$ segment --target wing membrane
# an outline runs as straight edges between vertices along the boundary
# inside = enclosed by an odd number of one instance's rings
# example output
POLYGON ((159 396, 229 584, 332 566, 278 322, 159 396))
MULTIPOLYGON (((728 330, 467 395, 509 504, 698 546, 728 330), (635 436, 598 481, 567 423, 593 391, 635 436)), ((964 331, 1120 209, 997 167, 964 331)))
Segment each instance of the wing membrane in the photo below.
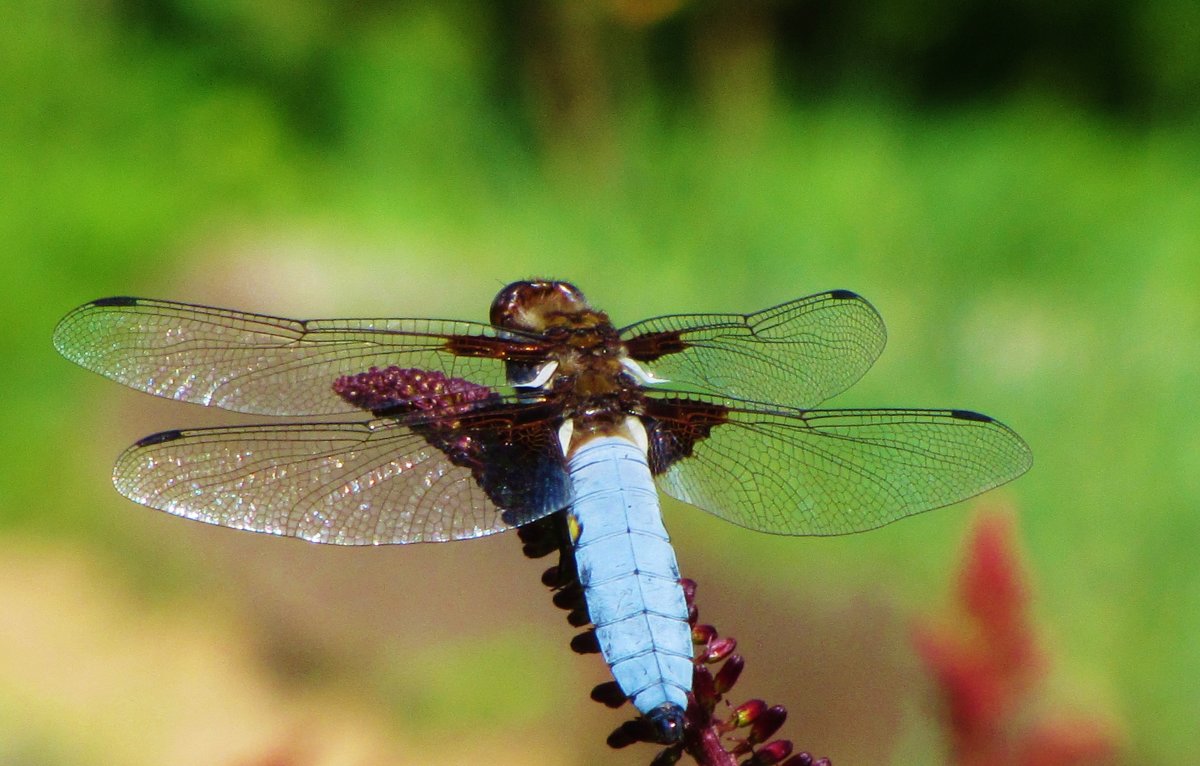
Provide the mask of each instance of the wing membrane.
POLYGON ((695 400, 660 400, 652 406, 653 428, 674 430, 690 450, 690 458, 664 462, 658 480, 662 491, 734 523, 760 531, 791 535, 829 535, 865 531, 920 512, 958 502, 1016 478, 1030 467, 1032 460, 1028 446, 1010 428, 985 416, 961 410, 901 410, 877 409, 790 411, 695 400), (689 402, 702 401, 699 409, 689 402))
POLYGON ((334 393, 331 385, 340 376, 390 366, 443 371, 447 376, 467 378, 477 384, 495 388, 505 386, 504 364, 486 353, 532 352, 538 343, 507 332, 503 340, 491 325, 456 321, 416 319, 356 319, 299 321, 256 314, 149 299, 117 298, 87 303, 66 316, 55 330, 54 344, 70 360, 128 386, 156 395, 251 414, 314 416, 359 411, 334 393))
POLYGON ((519 492, 507 486, 501 489, 509 498, 526 501, 501 509, 470 467, 458 465, 425 436, 388 417, 364 423, 338 423, 262 425, 170 431, 142 439, 119 457, 112 481, 122 494, 137 502, 181 516, 223 526, 344 545, 368 545, 458 540, 493 534, 544 516, 570 503, 566 473, 548 466, 531 475, 519 492))
POLYGON ((754 401, 769 401, 796 408, 810 408, 843 391, 863 376, 880 354, 886 341, 886 330, 878 313, 865 299, 849 291, 836 290, 803 298, 749 315, 723 314, 671 315, 643 321, 620 330, 632 358, 645 363, 652 373, 669 381, 672 388, 754 401))

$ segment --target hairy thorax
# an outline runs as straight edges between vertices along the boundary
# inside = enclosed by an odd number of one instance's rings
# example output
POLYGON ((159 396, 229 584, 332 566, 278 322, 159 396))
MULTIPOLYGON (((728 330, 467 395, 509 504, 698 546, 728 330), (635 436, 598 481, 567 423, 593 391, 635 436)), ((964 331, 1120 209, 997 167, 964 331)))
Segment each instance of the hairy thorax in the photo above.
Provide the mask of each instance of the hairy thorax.
POLYGON ((510 382, 519 387, 536 382, 546 396, 559 402, 572 431, 571 447, 595 435, 625 434, 628 416, 639 412, 642 399, 639 382, 629 373, 625 346, 605 313, 591 308, 577 288, 565 282, 531 281, 514 283, 498 294, 491 311, 492 324, 503 328, 543 334, 553 347, 545 364, 537 370, 523 364, 510 366, 510 382))

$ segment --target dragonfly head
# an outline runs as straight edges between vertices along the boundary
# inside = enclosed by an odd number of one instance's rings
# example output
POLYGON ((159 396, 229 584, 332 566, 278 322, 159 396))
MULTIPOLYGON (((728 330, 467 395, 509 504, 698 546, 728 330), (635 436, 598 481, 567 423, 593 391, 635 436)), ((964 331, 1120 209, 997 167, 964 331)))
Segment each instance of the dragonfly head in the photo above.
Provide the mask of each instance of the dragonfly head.
POLYGON ((537 332, 543 331, 581 314, 592 310, 582 292, 569 282, 546 280, 515 281, 503 288, 493 301, 490 311, 490 320, 493 325, 508 329, 537 332))

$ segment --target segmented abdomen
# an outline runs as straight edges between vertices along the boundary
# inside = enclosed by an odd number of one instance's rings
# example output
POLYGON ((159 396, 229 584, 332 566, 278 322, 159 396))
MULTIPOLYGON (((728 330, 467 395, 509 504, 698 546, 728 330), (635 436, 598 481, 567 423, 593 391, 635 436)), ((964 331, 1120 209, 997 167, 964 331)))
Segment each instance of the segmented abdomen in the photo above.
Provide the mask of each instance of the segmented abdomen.
POLYGON ((676 559, 661 518, 658 499, 645 454, 633 442, 620 436, 597 437, 576 449, 568 463, 576 497, 571 511, 578 525, 575 558, 588 609, 602 653, 620 687, 642 713, 647 714, 664 705, 686 709, 693 673, 691 633, 687 621, 687 610, 676 559))

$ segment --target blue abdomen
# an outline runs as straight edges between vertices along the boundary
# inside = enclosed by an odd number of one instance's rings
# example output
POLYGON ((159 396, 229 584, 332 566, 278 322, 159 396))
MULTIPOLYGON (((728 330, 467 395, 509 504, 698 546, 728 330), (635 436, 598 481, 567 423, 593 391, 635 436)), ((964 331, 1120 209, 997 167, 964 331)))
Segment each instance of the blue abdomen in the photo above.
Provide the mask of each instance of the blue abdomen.
POLYGON ((575 450, 568 463, 576 497, 571 512, 578 526, 575 553, 579 577, 602 654, 624 693, 631 698, 638 710, 655 720, 666 718, 675 723, 682 720, 693 673, 691 633, 676 558, 663 525, 657 495, 645 454, 629 439, 613 436, 594 438, 575 450))

